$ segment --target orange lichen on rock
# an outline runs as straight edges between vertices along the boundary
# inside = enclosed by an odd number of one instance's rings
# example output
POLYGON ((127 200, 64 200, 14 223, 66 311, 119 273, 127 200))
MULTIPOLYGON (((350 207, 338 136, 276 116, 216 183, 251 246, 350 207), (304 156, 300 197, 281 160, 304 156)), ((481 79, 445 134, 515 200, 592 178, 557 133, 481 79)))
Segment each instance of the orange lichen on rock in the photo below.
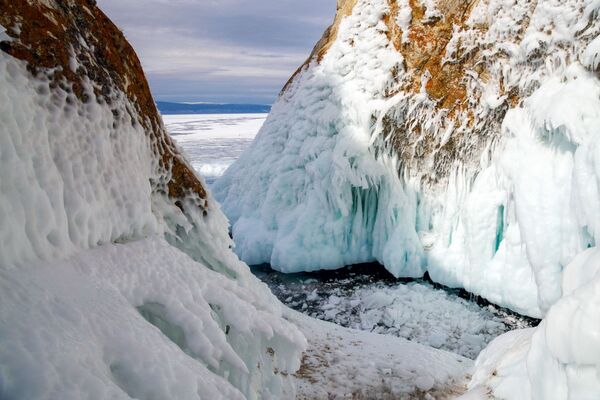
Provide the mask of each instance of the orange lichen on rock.
MULTIPOLYGON (((402 54, 406 63, 406 68, 410 75, 410 80, 404 89, 415 93, 419 93, 425 74, 427 78, 425 89, 431 99, 435 100, 440 108, 451 109, 455 107, 464 107, 467 93, 463 77, 468 66, 472 66, 475 54, 471 54, 459 63, 443 63, 447 47, 452 37, 455 26, 463 27, 477 0, 448 0, 438 2, 439 11, 442 17, 426 19, 424 6, 418 0, 409 0, 409 4, 412 10, 412 20, 408 34, 409 40, 402 42, 400 33, 392 35, 391 39, 396 47, 402 54)), ((390 15, 384 21, 388 26, 390 32, 402 32, 395 22, 398 9, 397 0, 390 0, 390 15)))
POLYGON ((95 0, 72 0, 48 1, 34 0, 26 1, 0 0, 0 24, 7 28, 7 33, 13 40, 0 42, 0 50, 27 63, 28 70, 34 75, 45 74, 51 81, 51 87, 59 87, 72 92, 83 102, 90 101, 83 88, 83 82, 88 79, 92 82, 96 98, 111 107, 116 120, 121 112, 129 112, 134 122, 142 125, 154 144, 154 150, 163 168, 170 172, 170 180, 166 182, 168 194, 172 197, 179 198, 191 191, 201 198, 206 198, 206 192, 196 175, 178 151, 172 140, 165 130, 153 99, 138 57, 121 32, 97 6, 95 0), (135 115, 123 107, 113 104, 116 92, 123 92, 135 110, 135 115))

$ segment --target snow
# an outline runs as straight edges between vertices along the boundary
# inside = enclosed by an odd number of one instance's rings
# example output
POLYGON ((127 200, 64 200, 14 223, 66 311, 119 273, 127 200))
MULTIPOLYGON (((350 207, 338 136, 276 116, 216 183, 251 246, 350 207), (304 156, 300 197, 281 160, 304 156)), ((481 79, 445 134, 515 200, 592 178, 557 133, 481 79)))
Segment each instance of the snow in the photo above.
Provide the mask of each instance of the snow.
POLYGON ((116 93, 112 106, 124 111, 115 122, 112 111, 87 88, 90 98, 86 104, 59 88, 50 90, 48 80, 31 78, 23 63, 0 54, 0 109, 11 111, 0 114, 0 232, 2 236, 0 258, 0 399, 90 398, 99 399, 293 399, 298 384, 300 394, 364 392, 399 394, 426 390, 434 393, 458 390, 470 361, 461 357, 394 338, 362 333, 306 319, 282 307, 264 284, 260 283, 230 249, 226 219, 209 193, 207 216, 192 206, 200 200, 191 196, 182 200, 186 216, 149 183, 166 179, 153 154, 153 145, 139 124, 132 123, 137 117, 128 100, 116 93), (294 377, 304 353, 305 367, 323 358, 331 368, 314 368, 294 377), (328 346, 345 359, 330 358, 328 346), (309 346, 302 332, 311 333, 309 346))
POLYGON ((421 4, 425 9, 425 14, 423 20, 424 23, 434 21, 438 19, 442 19, 444 17, 442 13, 437 9, 436 0, 420 0, 421 4))
POLYGON ((0 41, 9 41, 13 39, 6 33, 6 29, 1 25, 0 26, 0 41))
MULTIPOLYGON (((475 111, 489 114, 502 103, 498 80, 527 94, 521 104, 510 109, 484 149, 479 164, 457 163, 442 188, 425 188, 382 143, 383 116, 395 107, 409 106, 445 143, 455 132, 430 107, 424 91, 407 100, 402 93, 387 97, 393 69, 403 74, 402 57, 388 41, 381 19, 389 7, 385 0, 358 0, 352 15, 342 21, 337 38, 319 65, 314 61, 296 77, 261 127, 265 116, 165 116, 170 131, 193 158, 195 167, 216 177, 247 146, 247 150, 213 186, 231 221, 237 255, 250 264, 267 263, 284 272, 328 269, 377 260, 396 276, 419 277, 428 271, 432 279, 451 287, 462 287, 497 304, 533 316, 546 316, 538 328, 507 333, 492 342, 478 357, 468 397, 520 399, 596 399, 600 390, 600 328, 596 312, 600 306, 600 250, 595 246, 600 230, 600 84, 594 72, 599 58, 597 0, 538 1, 522 33, 520 24, 532 4, 524 0, 478 1, 465 31, 455 31, 462 41, 479 46, 475 25, 486 24, 484 46, 491 63, 489 81, 474 79, 467 84, 485 94, 475 111), (219 164, 205 152, 231 145, 231 159, 219 164), (214 148, 193 153, 203 139, 214 148)), ((154 144, 137 121, 135 110, 122 93, 111 93, 112 107, 96 97, 91 82, 82 82, 89 100, 85 103, 41 76, 34 79, 23 64, 0 52, 0 328, 0 399, 83 398, 271 399, 294 398, 294 383, 300 398, 389 397, 449 397, 463 393, 462 381, 472 362, 466 358, 394 337, 352 330, 313 320, 285 308, 231 251, 227 220, 210 194, 206 200, 209 212, 205 217, 192 206, 201 200, 191 195, 183 201, 186 216, 153 184, 169 179, 152 152, 154 144)), ((322 307, 326 319, 339 320, 347 306, 360 309, 356 323, 367 329, 399 330, 416 341, 472 356, 501 328, 459 302, 452 303, 416 284, 376 290, 358 291, 349 302, 332 292, 322 307), (434 317, 440 326, 417 327, 405 321, 427 324, 434 317)), ((404 3, 401 24, 410 23, 404 3)), ((319 301, 315 290, 306 299, 319 301)))
POLYGON ((309 346, 300 369, 295 375, 298 390, 297 399, 345 399, 349 398, 386 399, 437 398, 442 399, 451 398, 464 391, 463 383, 464 377, 472 366, 472 361, 460 356, 390 336, 342 328, 327 322, 316 320, 292 311, 287 311, 287 318, 297 324, 307 336, 309 346))
MULTIPOLYGON (((158 230, 158 221, 152 211, 151 188, 148 178, 157 166, 149 150, 150 144, 139 125, 132 124, 129 115, 122 115, 115 122, 119 129, 119 140, 111 140, 113 118, 110 108, 95 101, 71 106, 76 97, 62 90, 51 96, 48 81, 31 79, 22 64, 4 55, 0 60, 0 109, 5 110, 0 117, 0 171, 1 175, 0 186, 0 265, 23 264, 34 259, 47 259, 67 256, 79 249, 91 248, 101 244, 141 237, 158 230)), ((119 106, 125 110, 124 99, 119 98, 119 106)), ((85 91, 93 97, 90 86, 85 91)))
POLYGON ((184 115, 163 115, 163 120, 170 134, 183 144, 187 141, 193 141, 215 139, 253 139, 267 117, 267 114, 200 114, 184 115))
MULTIPOLYGON (((501 107, 509 107, 502 125, 477 127, 487 132, 478 143, 460 115, 455 127, 442 111, 437 111, 425 93, 386 95, 396 89, 391 70, 403 76, 402 57, 390 43, 380 22, 389 5, 384 0, 359 0, 352 13, 341 22, 337 38, 319 64, 314 59, 294 80, 273 107, 255 141, 214 185, 214 193, 231 221, 236 253, 249 264, 267 263, 282 272, 313 271, 378 260, 396 277, 420 277, 427 271, 433 280, 449 287, 461 287, 496 304, 533 317, 541 318, 560 297, 562 269, 580 252, 595 244, 600 222, 598 186, 600 178, 598 137, 600 98, 598 77, 589 70, 597 64, 599 21, 595 16, 600 4, 593 0, 537 1, 490 0, 476 3, 465 27, 456 27, 445 60, 455 62, 455 47, 483 49, 487 73, 486 79, 473 74, 466 83, 472 112, 484 121, 501 107), (438 186, 421 185, 420 175, 426 171, 411 168, 411 160, 398 160, 383 134, 383 117, 413 119, 445 144, 451 137, 478 155, 471 161, 456 162, 438 186), (501 87, 512 88, 522 95, 522 104, 510 106, 501 87)), ((434 168, 426 163, 419 168, 434 168)))
POLYGON ((600 249, 593 247, 581 253, 566 267, 562 282, 563 296, 550 309, 544 321, 535 329, 511 332, 496 339, 478 358, 470 388, 485 387, 492 391, 495 396, 506 399, 520 399, 524 398, 552 400, 557 399, 596 399, 600 390, 600 378, 598 374, 600 367, 600 325, 597 317, 600 300, 600 249))
POLYGON ((409 0, 399 0, 398 3, 399 11, 398 9, 397 24, 401 28, 402 32, 402 42, 405 43, 409 41, 410 25, 412 18, 412 9, 408 1, 409 0))
POLYGON ((3 399, 40 398, 80 399, 155 398, 190 399, 202 398, 221 399, 257 398, 257 393, 262 393, 262 398, 279 398, 283 383, 263 377, 257 363, 265 370, 295 371, 299 365, 285 361, 300 358, 284 337, 304 341, 298 329, 280 320, 272 309, 277 306, 259 300, 261 295, 268 298, 266 290, 255 292, 193 260, 169 244, 160 235, 125 244, 110 244, 80 253, 66 260, 40 261, 18 268, 0 268, 0 290, 3 294, 0 309, 0 363, 3 367, 0 382, 0 395, 3 399), (253 349, 275 349, 272 357, 253 349))
POLYGON ((196 171, 200 173, 210 183, 222 175, 227 168, 233 163, 250 144, 266 119, 267 114, 209 114, 205 115, 163 115, 163 120, 166 128, 169 133, 183 149, 186 156, 196 171))
MULTIPOLYGON (((525 107, 511 110, 506 115, 502 129, 505 142, 497 151, 492 163, 476 177, 460 213, 463 223, 452 234, 452 241, 448 247, 437 246, 431 251, 429 271, 434 280, 452 286, 462 284, 467 290, 483 295, 491 301, 530 315, 541 316, 561 295, 560 283, 563 269, 578 253, 592 245, 598 234, 600 196, 598 192, 600 148, 596 132, 600 124, 600 84, 594 76, 574 64, 562 74, 549 79, 525 101, 525 107), (479 264, 487 267, 475 269, 470 266, 479 264), (472 260, 462 258, 469 254, 472 260)), ((446 213, 457 212, 457 207, 448 207, 446 213)))
POLYGON ((130 398, 149 399, 268 399, 293 398, 294 388, 290 374, 298 368, 306 342, 301 332, 283 318, 283 306, 230 250, 233 244, 228 235, 227 220, 210 194, 203 200, 192 194, 180 199, 186 215, 163 194, 170 174, 159 165, 153 136, 146 134, 130 101, 120 92, 110 93, 111 105, 96 96, 89 80, 82 83, 89 100, 84 103, 63 86, 50 88, 50 80, 41 73, 34 79, 24 63, 0 52, 0 249, 0 399, 126 399, 130 398), (208 211, 204 216, 198 204, 205 204, 208 211))

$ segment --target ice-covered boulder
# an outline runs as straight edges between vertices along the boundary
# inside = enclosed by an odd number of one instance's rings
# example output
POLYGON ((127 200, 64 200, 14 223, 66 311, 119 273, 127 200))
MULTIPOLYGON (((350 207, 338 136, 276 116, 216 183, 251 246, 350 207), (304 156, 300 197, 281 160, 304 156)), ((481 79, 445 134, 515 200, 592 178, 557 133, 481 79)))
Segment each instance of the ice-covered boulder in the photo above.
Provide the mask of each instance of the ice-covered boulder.
POLYGON ((287 398, 294 395, 290 374, 298 368, 305 340, 296 327, 283 319, 281 306, 268 289, 250 274, 248 267, 233 254, 225 216, 164 129, 136 55, 119 30, 91 0, 0 0, 0 399, 228 399, 287 398))
POLYGON ((230 219, 237 253, 247 263, 267 263, 285 272, 323 269, 376 260, 398 277, 419 277, 427 271, 432 279, 450 287, 462 287, 493 302, 531 316, 540 317, 561 297, 561 271, 578 253, 595 244, 600 231, 599 195, 600 166, 600 99, 599 62, 600 3, 595 0, 478 0, 339 0, 337 17, 306 62, 285 86, 254 143, 214 186, 215 194, 230 219))

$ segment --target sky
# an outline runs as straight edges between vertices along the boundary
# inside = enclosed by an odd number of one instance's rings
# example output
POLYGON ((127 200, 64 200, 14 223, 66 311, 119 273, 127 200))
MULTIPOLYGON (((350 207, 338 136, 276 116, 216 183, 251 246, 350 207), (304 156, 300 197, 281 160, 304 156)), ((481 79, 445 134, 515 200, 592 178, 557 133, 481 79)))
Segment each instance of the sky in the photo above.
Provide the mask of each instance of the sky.
POLYGON ((306 59, 323 32, 332 21, 335 14, 336 0, 98 0, 97 4, 123 31, 140 58, 156 101, 171 101, 271 104, 289 77, 306 59))

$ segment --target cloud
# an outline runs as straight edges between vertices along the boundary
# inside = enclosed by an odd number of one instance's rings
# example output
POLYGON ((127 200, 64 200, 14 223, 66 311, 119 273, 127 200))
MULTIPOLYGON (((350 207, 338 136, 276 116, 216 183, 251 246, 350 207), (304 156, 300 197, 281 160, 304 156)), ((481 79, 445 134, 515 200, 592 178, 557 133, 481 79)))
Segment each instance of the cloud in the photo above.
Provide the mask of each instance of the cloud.
POLYGON ((149 80, 154 95, 157 99, 177 101, 206 101, 271 103, 286 80, 307 57, 315 43, 332 20, 335 13, 336 0, 98 0, 98 5, 123 31, 139 55, 149 80))

